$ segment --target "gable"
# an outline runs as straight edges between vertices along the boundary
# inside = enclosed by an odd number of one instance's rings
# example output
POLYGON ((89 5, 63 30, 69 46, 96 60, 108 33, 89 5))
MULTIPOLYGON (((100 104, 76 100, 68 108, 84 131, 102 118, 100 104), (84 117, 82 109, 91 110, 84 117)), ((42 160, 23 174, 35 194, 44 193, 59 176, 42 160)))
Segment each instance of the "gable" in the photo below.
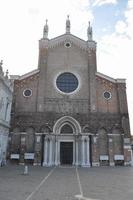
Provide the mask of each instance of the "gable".
POLYGON ((59 36, 49 40, 48 39, 46 43, 46 40, 42 39, 40 41, 40 47, 42 48, 47 46, 47 48, 54 48, 64 44, 64 43, 69 42, 72 44, 85 51, 88 51, 90 49, 96 50, 96 42, 94 41, 86 41, 79 38, 71 34, 66 34, 59 36))

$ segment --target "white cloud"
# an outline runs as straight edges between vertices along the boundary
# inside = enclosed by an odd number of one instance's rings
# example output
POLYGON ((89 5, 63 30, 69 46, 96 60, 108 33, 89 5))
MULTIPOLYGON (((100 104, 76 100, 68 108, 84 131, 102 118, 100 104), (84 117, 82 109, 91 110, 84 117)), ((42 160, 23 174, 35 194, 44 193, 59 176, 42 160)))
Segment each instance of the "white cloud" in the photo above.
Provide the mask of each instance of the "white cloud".
POLYGON ((117 2, 117 0, 95 0, 93 4, 93 6, 101 6, 107 4, 116 4, 117 2))
POLYGON ((127 33, 126 32, 126 30, 127 26, 125 22, 120 20, 120 21, 117 22, 115 26, 116 33, 121 34, 127 33))
POLYGON ((55 37, 65 33, 65 24, 66 18, 68 14, 70 15, 71 25, 71 32, 79 37, 87 39, 87 32, 88 20, 93 21, 93 17, 92 12, 90 8, 90 1, 86 0, 57 0, 55 1, 51 0, 47 1, 41 0, 26 0, 20 1, 16 0, 8 1, 10 0, 5 0, 1 3, 0 22, 1 26, 0 49, 0 59, 4 59, 4 64, 5 68, 8 68, 11 74, 22 74, 27 72, 33 69, 37 68, 38 58, 38 41, 42 36, 43 32, 43 28, 46 18, 48 19, 49 31, 49 38, 55 37))
POLYGON ((126 30, 128 35, 132 40, 133 38, 133 0, 129 0, 128 3, 128 7, 125 13, 126 18, 126 22, 128 25, 126 30))
POLYGON ((129 111, 131 122, 131 130, 133 130, 133 96, 131 92, 132 90, 133 80, 132 76, 133 72, 133 61, 132 57, 133 47, 133 22, 132 24, 133 18, 133 0, 129 0, 128 2, 128 6, 125 12, 125 15, 126 19, 122 21, 117 21, 115 27, 115 32, 112 34, 108 35, 104 35, 98 43, 98 69, 102 72, 110 76, 117 78, 127 78, 127 92, 129 107, 129 111))

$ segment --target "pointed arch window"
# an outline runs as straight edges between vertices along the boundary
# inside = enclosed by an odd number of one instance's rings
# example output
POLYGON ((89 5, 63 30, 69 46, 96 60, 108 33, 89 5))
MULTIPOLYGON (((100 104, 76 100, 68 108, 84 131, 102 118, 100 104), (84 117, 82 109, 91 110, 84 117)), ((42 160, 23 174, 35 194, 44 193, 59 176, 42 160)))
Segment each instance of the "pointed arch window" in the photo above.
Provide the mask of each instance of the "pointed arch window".
POLYGON ((65 124, 61 129, 60 133, 63 134, 73 134, 73 130, 71 126, 69 124, 65 124))

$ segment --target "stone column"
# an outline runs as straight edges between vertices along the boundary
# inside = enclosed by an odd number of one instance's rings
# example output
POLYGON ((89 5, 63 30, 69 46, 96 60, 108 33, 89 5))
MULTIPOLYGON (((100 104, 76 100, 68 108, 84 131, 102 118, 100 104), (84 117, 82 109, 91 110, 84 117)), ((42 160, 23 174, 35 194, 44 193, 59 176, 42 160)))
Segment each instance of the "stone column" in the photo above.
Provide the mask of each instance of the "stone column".
POLYGON ((51 136, 50 141, 50 146, 49 157, 49 161, 48 165, 51 166, 52 166, 53 162, 52 160, 53 156, 52 157, 53 150, 52 152, 53 146, 53 138, 51 136))
POLYGON ((26 143, 26 132, 21 132, 20 134, 21 138, 20 143, 21 141, 20 146, 20 155, 19 164, 24 165, 24 161, 25 163, 24 158, 25 150, 26 146, 25 141, 26 143))
POLYGON ((85 143, 84 138, 84 137, 83 135, 81 141, 82 139, 82 154, 81 152, 82 164, 80 165, 85 166, 85 146, 84 141, 85 143))
POLYGON ((60 141, 58 141, 58 165, 60 165, 60 141))
POLYGON ((43 166, 47 166, 48 164, 48 140, 49 139, 45 138, 44 147, 44 153, 43 166))
POLYGON ((41 156, 42 142, 42 134, 40 133, 35 133, 35 141, 34 156, 34 165, 41 165, 41 156))
POLYGON ((75 143, 76 149, 76 154, 75 165, 78 166, 79 165, 79 161, 78 148, 78 144, 79 140, 80 139, 76 138, 76 145, 75 143))
POLYGON ((111 138, 109 138, 109 162, 110 166, 114 166, 115 165, 114 161, 114 157, 113 146, 113 139, 111 138))
POLYGON ((55 138, 55 166, 58 166, 59 162, 58 164, 58 139, 56 135, 55 138))
POLYGON ((76 152, 75 149, 76 151, 76 141, 74 139, 73 144, 73 160, 72 165, 75 165, 76 159, 76 154, 75 156, 76 152))
POLYGON ((89 168, 90 166, 90 155, 89 142, 90 141, 88 137, 87 138, 87 158, 86 162, 87 160, 86 164, 89 168))

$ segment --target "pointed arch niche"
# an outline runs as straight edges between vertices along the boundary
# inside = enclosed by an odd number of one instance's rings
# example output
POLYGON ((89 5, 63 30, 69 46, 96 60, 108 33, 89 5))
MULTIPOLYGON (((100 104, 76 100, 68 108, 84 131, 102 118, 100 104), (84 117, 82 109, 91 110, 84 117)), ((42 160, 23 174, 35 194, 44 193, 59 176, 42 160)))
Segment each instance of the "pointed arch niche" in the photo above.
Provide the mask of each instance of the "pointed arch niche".
POLYGON ((102 129, 99 129, 98 134, 98 138, 99 154, 99 161, 101 166, 105 166, 109 165, 109 157, 108 153, 109 155, 108 148, 108 139, 107 132, 104 128, 100 128, 102 129))
POLYGON ((99 149, 99 154, 102 155, 108 155, 108 138, 106 130, 104 128, 100 128, 102 129, 99 129, 98 133, 98 137, 99 149))
POLYGON ((77 120, 76 121, 73 117, 67 116, 65 116, 57 120, 53 128, 53 133, 56 134, 65 134, 63 133, 70 134, 77 134, 81 133, 81 129, 80 125, 77 120))

